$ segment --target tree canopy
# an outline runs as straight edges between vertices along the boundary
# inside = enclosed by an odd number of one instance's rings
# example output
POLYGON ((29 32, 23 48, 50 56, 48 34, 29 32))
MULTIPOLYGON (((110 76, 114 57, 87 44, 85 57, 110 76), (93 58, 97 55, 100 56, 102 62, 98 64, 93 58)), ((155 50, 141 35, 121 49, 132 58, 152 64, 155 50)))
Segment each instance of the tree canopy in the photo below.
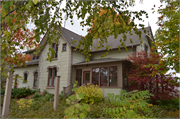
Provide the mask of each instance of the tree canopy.
MULTIPOLYGON (((142 20, 142 15, 146 15, 148 17, 145 11, 136 12, 138 11, 130 11, 126 8, 136 5, 134 0, 122 1, 101 1, 97 0, 87 1, 80 1, 76 0, 72 1, 66 1, 65 7, 62 7, 63 0, 56 1, 54 0, 44 0, 42 1, 36 0, 31 1, 1 1, 0 12, 1 10, 1 30, 0 34, 1 40, 1 70, 2 74, 6 75, 7 64, 10 64, 13 70, 13 65, 18 65, 25 64, 25 61, 30 59, 30 56, 26 56, 22 54, 21 49, 24 49, 26 46, 31 47, 35 47, 34 45, 40 42, 40 35, 45 34, 46 32, 46 37, 49 39, 48 42, 50 45, 54 42, 58 41, 59 37, 55 37, 58 32, 58 28, 60 28, 64 20, 70 19, 71 23, 73 24, 73 20, 72 20, 75 15, 80 19, 82 19, 81 26, 89 26, 91 30, 84 38, 83 36, 77 48, 84 47, 82 53, 86 55, 88 61, 91 54, 89 54, 90 48, 92 45, 94 36, 99 36, 101 40, 100 44, 101 48, 109 35, 114 35, 115 38, 122 33, 124 34, 124 40, 120 41, 124 47, 123 43, 126 39, 125 33, 131 33, 132 28, 141 39, 141 32, 138 32, 137 27, 138 25, 133 22, 136 19, 142 20), (107 25, 108 29, 110 26, 109 33, 104 31, 103 24, 108 18, 108 13, 111 13, 111 18, 117 18, 117 21, 107 25), (35 27, 32 31, 27 29, 27 24, 34 21, 35 27), (108 12, 99 16, 101 8, 108 12), (96 22, 92 28, 92 23, 96 18, 96 22), (61 15, 64 13, 66 14, 66 19, 61 15), (18 37, 22 37, 20 41, 18 37), (130 17, 130 22, 127 22, 130 17), (117 25, 117 22, 122 23, 117 25)), ((43 46, 38 46, 37 51, 38 53, 43 46)), ((144 25, 140 24, 138 26, 144 27, 144 25)), ((53 56, 49 54, 49 57, 53 56)))
POLYGON ((155 38, 155 44, 159 50, 159 53, 162 55, 166 55, 164 58, 165 62, 166 60, 165 64, 167 64, 173 69, 177 72, 179 72, 179 61, 180 63, 179 54, 179 42, 180 36, 179 38, 180 30, 180 22, 179 18, 180 8, 179 1, 177 0, 164 0, 161 2, 165 3, 166 6, 161 5, 158 9, 158 13, 161 15, 158 19, 158 21, 157 23, 159 26, 158 30, 156 31, 155 38))

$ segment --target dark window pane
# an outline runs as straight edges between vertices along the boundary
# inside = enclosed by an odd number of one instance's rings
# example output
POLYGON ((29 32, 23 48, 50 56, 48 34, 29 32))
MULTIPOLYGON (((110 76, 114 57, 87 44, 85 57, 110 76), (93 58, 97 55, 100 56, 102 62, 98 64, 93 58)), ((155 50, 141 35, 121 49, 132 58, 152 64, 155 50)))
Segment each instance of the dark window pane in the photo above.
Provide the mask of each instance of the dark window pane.
POLYGON ((101 68, 101 76, 108 76, 108 68, 106 66, 105 68, 101 68))
POLYGON ((99 76, 99 68, 93 68, 92 71, 92 73, 93 71, 92 76, 99 76))
POLYGON ((81 84, 82 78, 80 77, 75 79, 78 81, 78 85, 81 86, 81 84))
POLYGON ((63 51, 66 51, 66 44, 63 44, 63 51))
POLYGON ((94 85, 98 85, 99 83, 99 77, 94 77, 92 78, 92 82, 94 85))
POLYGON ((117 76, 117 67, 111 67, 109 68, 110 72, 109 70, 110 74, 108 75, 113 76, 117 76))
POLYGON ((77 69, 76 72, 77 70, 76 75, 78 77, 82 77, 82 69, 77 69))
POLYGON ((88 83, 90 83, 90 73, 88 72, 89 73, 85 73, 85 84, 88 83))
POLYGON ((101 77, 101 84, 99 85, 104 86, 108 86, 108 78, 106 77, 101 77))
POLYGON ((27 73, 25 73, 24 76, 24 80, 27 81, 27 73))
POLYGON ((110 86, 117 86, 117 76, 112 76, 114 77, 110 77, 110 86))
POLYGON ((58 44, 56 44, 56 49, 55 58, 59 57, 58 56, 58 44))

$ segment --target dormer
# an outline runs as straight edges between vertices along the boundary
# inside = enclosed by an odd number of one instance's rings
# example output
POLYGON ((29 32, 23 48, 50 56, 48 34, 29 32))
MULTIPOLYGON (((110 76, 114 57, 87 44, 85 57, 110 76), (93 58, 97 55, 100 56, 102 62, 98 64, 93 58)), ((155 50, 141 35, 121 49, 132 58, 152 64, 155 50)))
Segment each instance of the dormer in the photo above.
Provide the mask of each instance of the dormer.
POLYGON ((33 53, 37 50, 33 49, 31 50, 29 50, 22 53, 25 53, 31 55, 33 55, 32 60, 36 60, 39 59, 39 56, 37 56, 34 54, 33 53))

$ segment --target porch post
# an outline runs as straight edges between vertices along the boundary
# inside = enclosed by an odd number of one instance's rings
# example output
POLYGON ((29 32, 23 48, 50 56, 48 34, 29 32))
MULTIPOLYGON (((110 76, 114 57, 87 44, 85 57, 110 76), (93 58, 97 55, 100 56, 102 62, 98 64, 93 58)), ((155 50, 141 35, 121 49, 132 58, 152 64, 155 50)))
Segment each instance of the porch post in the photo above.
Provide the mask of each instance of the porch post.
POLYGON ((54 110, 56 110, 58 109, 58 105, 59 95, 59 88, 60 76, 56 76, 55 87, 54 100, 54 108, 53 106, 54 110))
POLYGON ((11 96, 12 85, 13 79, 13 72, 12 74, 9 70, 8 73, 8 77, 6 81, 5 93, 4 97, 3 108, 2 113, 2 117, 6 117, 9 113, 9 109, 11 96))

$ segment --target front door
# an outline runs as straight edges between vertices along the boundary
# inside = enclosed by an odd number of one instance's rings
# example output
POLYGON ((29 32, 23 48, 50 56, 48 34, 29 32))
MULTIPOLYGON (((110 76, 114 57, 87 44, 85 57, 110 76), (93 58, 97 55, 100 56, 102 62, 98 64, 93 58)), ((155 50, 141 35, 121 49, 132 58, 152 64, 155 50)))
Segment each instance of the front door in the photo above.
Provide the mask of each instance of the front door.
POLYGON ((84 78, 83 83, 85 84, 90 83, 90 71, 84 71, 84 78))

